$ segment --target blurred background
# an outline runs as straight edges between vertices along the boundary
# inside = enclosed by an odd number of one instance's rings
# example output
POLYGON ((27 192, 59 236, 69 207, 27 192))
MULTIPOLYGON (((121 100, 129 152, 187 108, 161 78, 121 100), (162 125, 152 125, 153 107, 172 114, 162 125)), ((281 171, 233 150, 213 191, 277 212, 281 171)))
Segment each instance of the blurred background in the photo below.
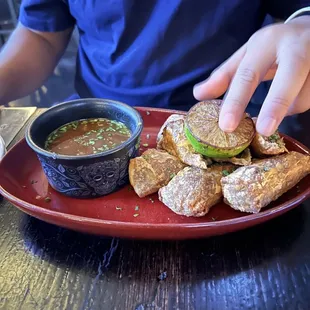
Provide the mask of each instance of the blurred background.
MULTIPOLYGON (((34 93, 26 97, 9 103, 8 105, 12 107, 20 107, 35 106, 41 108, 49 107, 70 97, 74 92, 74 85, 75 65, 77 49, 79 40, 77 31, 74 31, 72 38, 64 55, 50 78, 45 82, 43 86, 34 93)), ((19 8, 22 0, 0 0, 0 51, 3 46, 16 26, 17 25, 19 8)), ((252 103, 255 103, 255 107, 257 107, 253 115, 257 115, 261 102, 263 102, 265 96, 269 88, 269 82, 260 85, 252 99, 252 103)), ((267 17, 264 24, 269 24, 273 22, 272 17, 268 16, 267 17)))
MULTIPOLYGON (((63 57, 51 77, 47 80, 43 86, 34 93, 27 97, 9 103, 9 106, 14 107, 21 106, 26 107, 26 106, 49 107, 53 104, 62 101, 74 93, 75 57, 76 59, 78 36, 76 32, 72 37, 72 38, 68 47, 63 57)), ((17 24, 19 7, 21 0, 0 0, 0 50, 17 24)))
MULTIPOLYGON (((65 53, 53 73, 40 89, 29 96, 9 103, 8 105, 12 107, 20 107, 35 106, 41 108, 49 107, 66 99, 75 93, 74 88, 75 64, 79 38, 78 36, 78 32, 75 30, 65 53)), ((19 8, 22 0, 0 0, 0 51, 3 46, 16 26, 17 25, 19 8)), ((261 83, 251 100, 254 111, 249 111, 254 116, 258 114, 261 104, 264 100, 270 86, 270 82, 264 82, 266 83, 261 83)), ((294 123, 292 121, 292 117, 290 122, 286 122, 285 127, 292 127, 297 126, 299 131, 301 129, 300 122, 294 123)), ((264 22, 264 26, 274 22, 273 18, 268 15, 264 22)), ((310 111, 302 115, 301 118, 309 119, 310 111)), ((285 128, 283 132, 287 132, 287 129, 285 128)))
MULTIPOLYGON (((64 55, 54 72, 41 88, 29 96, 9 103, 8 105, 12 107, 22 107, 35 106, 41 108, 49 107, 70 97, 74 92, 74 86, 75 64, 78 42, 78 33, 75 31, 64 55)), ((17 24, 19 7, 22 0, 0 0, 0 50, 17 24)), ((302 114, 287 118, 283 121, 280 127, 281 131, 296 138, 303 136, 302 142, 307 145, 310 145, 310 135, 305 134, 305 129, 309 123, 310 111, 302 114)), ((251 100, 251 111, 248 111, 254 116, 258 115, 261 104, 264 100, 270 86, 270 82, 260 83, 260 85, 251 100)), ((270 24, 275 21, 268 15, 265 20, 264 25, 270 24)))

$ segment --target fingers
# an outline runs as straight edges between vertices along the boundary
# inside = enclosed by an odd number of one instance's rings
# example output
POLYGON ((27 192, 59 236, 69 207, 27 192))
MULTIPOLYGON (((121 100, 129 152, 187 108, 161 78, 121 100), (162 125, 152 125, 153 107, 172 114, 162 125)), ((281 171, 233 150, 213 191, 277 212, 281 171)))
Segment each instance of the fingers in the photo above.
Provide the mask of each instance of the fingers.
POLYGON ((262 81, 269 81, 273 79, 277 70, 278 65, 275 62, 274 64, 268 71, 262 81))
POLYGON ((288 112, 290 106, 294 101, 303 87, 309 73, 309 59, 307 56, 307 50, 303 48, 301 44, 292 44, 288 45, 280 51, 278 59, 279 59, 279 65, 269 92, 264 102, 258 118, 256 127, 258 132, 264 136, 268 136, 272 135, 288 112))
POLYGON ((219 120, 219 125, 221 129, 227 132, 231 132, 235 130, 240 122, 244 114, 244 112, 253 94, 259 83, 263 80, 267 73, 274 63, 275 55, 274 49, 268 48, 268 46, 259 46, 259 44, 255 44, 248 49, 235 74, 222 107, 219 120))
POLYGON ((287 117, 288 115, 292 115, 302 113, 310 109, 310 99, 309 101, 310 95, 310 74, 309 74, 302 88, 296 99, 290 107, 287 113, 287 117))
POLYGON ((217 98, 227 91, 220 114, 219 125, 223 131, 231 132, 236 129, 243 115, 245 109, 259 83, 274 78, 272 85, 265 100, 258 118, 256 128, 259 133, 266 136, 272 135, 286 115, 305 111, 310 108, 309 102, 310 88, 309 74, 310 68, 310 43, 309 36, 305 34, 298 37, 298 29, 280 25, 268 28, 256 34, 239 50, 211 75, 209 79, 197 85, 194 89, 194 96, 199 100, 217 98))
POLYGON ((211 99, 219 97, 225 93, 228 88, 235 73, 246 51, 246 44, 237 51, 225 62, 221 66, 215 70, 207 80, 195 85, 193 92, 194 96, 197 100, 204 100, 211 99))

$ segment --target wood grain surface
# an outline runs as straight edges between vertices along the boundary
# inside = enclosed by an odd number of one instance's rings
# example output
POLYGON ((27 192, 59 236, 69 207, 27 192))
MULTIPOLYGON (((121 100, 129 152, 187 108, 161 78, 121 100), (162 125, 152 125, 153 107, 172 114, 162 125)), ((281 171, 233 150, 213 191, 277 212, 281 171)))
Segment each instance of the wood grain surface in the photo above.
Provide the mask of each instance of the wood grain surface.
MULTIPOLYGON (((43 309, 136 309, 140 310, 153 309, 296 309, 310 309, 310 201, 281 217, 254 228, 224 236, 200 240, 181 242, 161 242, 137 241, 98 237, 81 234, 45 223, 24 214, 3 199, 0 204, 0 309, 43 309)), ((306 120, 302 134, 297 135, 298 140, 307 144, 310 126, 306 120)), ((22 130, 13 143, 17 141, 24 135, 22 130)))

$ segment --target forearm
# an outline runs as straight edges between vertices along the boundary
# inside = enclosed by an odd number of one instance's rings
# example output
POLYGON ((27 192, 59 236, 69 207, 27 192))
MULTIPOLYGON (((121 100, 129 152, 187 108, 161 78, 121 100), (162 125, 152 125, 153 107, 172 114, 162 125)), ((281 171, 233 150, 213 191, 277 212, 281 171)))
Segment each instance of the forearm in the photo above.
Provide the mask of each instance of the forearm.
POLYGON ((12 35, 4 48, 0 53, 0 103, 6 103, 24 96, 28 95, 42 85, 43 83, 53 71, 65 49, 71 34, 71 29, 60 33, 37 33, 19 25, 12 35))

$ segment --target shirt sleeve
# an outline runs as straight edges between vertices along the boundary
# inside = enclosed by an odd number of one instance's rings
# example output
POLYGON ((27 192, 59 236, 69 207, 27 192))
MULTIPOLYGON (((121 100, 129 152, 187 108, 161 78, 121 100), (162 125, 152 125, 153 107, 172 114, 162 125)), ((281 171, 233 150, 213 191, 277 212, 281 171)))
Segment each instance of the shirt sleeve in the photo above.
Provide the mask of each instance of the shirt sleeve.
POLYGON ((62 31, 69 28, 74 26, 75 20, 71 14, 66 0, 23 0, 21 4, 19 18, 21 24, 28 28, 39 31, 48 32, 53 32, 62 31))
POLYGON ((310 6, 310 0, 264 0, 263 2, 267 13, 276 18, 285 20, 286 19, 292 14, 296 11, 300 9, 305 7, 310 6))

